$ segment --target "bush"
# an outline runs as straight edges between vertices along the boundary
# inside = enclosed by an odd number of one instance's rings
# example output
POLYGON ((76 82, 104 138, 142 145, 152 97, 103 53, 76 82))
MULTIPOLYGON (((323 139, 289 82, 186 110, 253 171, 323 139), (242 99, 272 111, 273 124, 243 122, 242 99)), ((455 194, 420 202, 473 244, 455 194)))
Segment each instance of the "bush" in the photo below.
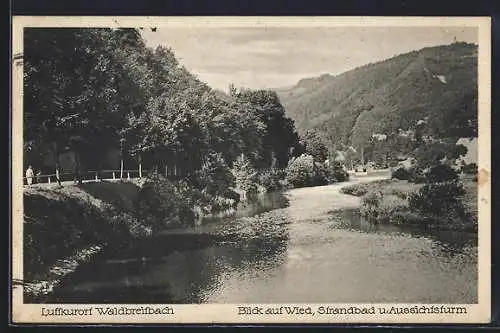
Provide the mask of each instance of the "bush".
POLYGON ((400 214, 405 214, 408 210, 408 206, 406 200, 394 195, 383 195, 382 198, 378 208, 377 207, 378 217, 378 222, 383 223, 400 224, 396 217, 400 214))
POLYGON ((219 196, 223 196, 227 189, 235 187, 236 178, 235 177, 227 165, 225 161, 219 153, 211 153, 206 158, 202 166, 202 168, 195 173, 193 182, 195 187, 199 189, 203 192, 213 197, 219 196))
POLYGON ((461 171, 466 174, 477 174, 478 170, 478 165, 475 163, 468 163, 470 164, 466 164, 461 167, 461 171))
POLYGON ((345 194, 356 196, 362 196, 368 193, 368 190, 364 184, 355 184, 351 185, 342 187, 340 191, 345 194))
POLYGON ((408 181, 413 183, 418 184, 424 183, 426 179, 423 171, 420 167, 414 166, 408 170, 410 175, 408 181))
POLYGON ((344 169, 341 163, 337 161, 333 161, 328 167, 328 183, 343 182, 349 180, 349 174, 344 169))
POLYGON ((232 172, 235 178, 235 183, 236 187, 242 190, 246 193, 250 193, 252 194, 257 192, 257 188, 258 174, 249 159, 244 156, 245 155, 240 155, 236 160, 233 165, 232 172))
POLYGON ((400 167, 392 172, 391 177, 393 179, 405 180, 409 180, 411 175, 409 171, 405 168, 404 167, 400 167))
POLYGON ((172 183, 162 176, 158 174, 154 174, 151 178, 146 180, 138 194, 136 202, 136 212, 146 224, 152 227, 155 232, 170 226, 175 226, 191 224, 194 220, 194 214, 189 204, 179 193, 172 183))
POLYGON ((315 163, 314 168, 312 181, 311 185, 314 186, 318 186, 325 185, 329 184, 330 175, 329 170, 327 167, 322 164, 318 163, 315 163))
POLYGON ((70 256, 77 250, 92 244, 111 244, 118 247, 123 243, 128 243, 135 238, 151 236, 151 227, 147 226, 142 218, 138 219, 122 207, 118 208, 101 200, 78 187, 67 186, 53 189, 33 189, 24 191, 24 214, 23 233, 24 237, 23 248, 24 276, 26 280, 37 279, 39 274, 43 274, 46 269, 60 259, 70 256))
POLYGON ((289 161, 289 164, 286 170, 286 179, 287 183, 294 187, 320 186, 342 181, 348 180, 349 176, 340 163, 335 162, 328 166, 324 164, 315 162, 311 155, 304 154, 289 161))
POLYGON ((456 171, 451 167, 447 165, 443 164, 438 164, 438 165, 431 167, 428 172, 425 173, 425 181, 429 183, 433 183, 444 182, 454 181, 458 179, 458 175, 456 171))
POLYGON ((391 194, 397 196, 397 197, 405 200, 408 199, 408 192, 401 189, 395 188, 390 191, 391 194))
POLYGON ((411 211, 418 212, 425 216, 437 217, 442 220, 451 220, 464 217, 465 208, 459 198, 466 193, 462 184, 454 182, 444 183, 426 184, 415 193, 411 194, 408 199, 409 207, 411 211))
POLYGON ((285 172, 279 169, 273 168, 264 171, 260 174, 258 180, 259 184, 265 188, 267 192, 279 191, 282 187, 281 181, 285 180, 285 172))
POLYGON ((383 197, 381 193, 377 191, 373 191, 375 192, 370 192, 363 196, 361 203, 360 210, 361 215, 369 221, 372 222, 378 222, 379 213, 378 209, 381 203, 383 197))
POLYGON ((286 177, 287 183, 294 187, 305 187, 314 185, 314 179, 315 175, 314 170, 315 169, 313 157, 309 155, 304 154, 292 160, 291 159, 286 169, 286 177))

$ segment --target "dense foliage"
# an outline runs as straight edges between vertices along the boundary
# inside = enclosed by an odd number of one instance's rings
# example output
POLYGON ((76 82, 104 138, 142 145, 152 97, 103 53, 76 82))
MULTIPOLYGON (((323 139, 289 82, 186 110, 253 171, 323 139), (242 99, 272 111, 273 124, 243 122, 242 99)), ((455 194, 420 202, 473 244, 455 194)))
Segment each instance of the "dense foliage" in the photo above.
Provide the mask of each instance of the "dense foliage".
POLYGON ((433 218, 437 220, 450 220, 464 218, 465 208, 459 198, 465 194, 465 191, 462 184, 455 182, 447 182, 443 183, 426 184, 417 192, 410 195, 408 199, 408 203, 410 210, 418 212, 424 215, 424 216, 433 218))
POLYGON ((445 182, 454 181, 458 180, 459 177, 457 172, 453 168, 448 165, 444 164, 438 164, 431 167, 425 174, 425 178, 426 182, 431 183, 445 182))
MULTIPOLYGON (((31 188, 24 192, 24 203, 23 246, 24 276, 26 280, 37 279, 37 274, 41 274, 43 269, 53 264, 59 259, 71 255, 74 251, 93 244, 100 244, 112 243, 118 247, 129 243, 135 239, 151 235, 152 229, 133 209, 124 199, 117 194, 117 188, 128 191, 127 187, 122 184, 103 184, 104 190, 98 189, 102 186, 94 186, 86 190, 82 188, 68 187, 55 188, 50 190, 31 188)), ((137 190, 136 186, 131 185, 133 194, 126 193, 130 197, 134 197, 137 190)))
POLYGON ((258 174, 256 169, 252 165, 249 159, 243 155, 239 156, 233 164, 233 169, 232 171, 235 178, 236 187, 244 193, 246 197, 250 198, 256 194, 257 194, 258 174))
POLYGON ((315 186, 315 177, 316 176, 315 169, 314 161, 313 156, 304 154, 291 160, 289 164, 286 169, 286 179, 288 184, 292 187, 300 187, 315 186))
POLYGON ((316 162, 312 155, 302 154, 301 156, 291 159, 289 164, 286 169, 286 181, 290 187, 303 187, 327 185, 332 183, 345 181, 349 179, 349 176, 340 163, 335 162, 327 164, 316 162))
POLYGON ((148 225, 152 227, 154 232, 173 226, 179 226, 188 224, 192 222, 194 217, 191 207, 187 206, 182 196, 180 196, 175 187, 161 175, 155 174, 144 183, 139 192, 135 203, 136 207, 136 214, 148 225))
POLYGON ((330 144, 341 150, 352 145, 359 151, 362 146, 365 150, 365 159, 381 163, 393 160, 401 153, 406 154, 415 148, 402 132, 406 131, 421 119, 427 119, 419 134, 421 137, 430 136, 437 138, 477 137, 477 45, 464 43, 454 43, 450 45, 431 47, 399 55, 383 61, 366 65, 335 76, 326 74, 319 77, 300 80, 295 87, 277 90, 289 116, 294 119, 300 131, 315 129, 321 132, 330 144))
POLYGON ((271 192, 278 191, 282 189, 284 184, 283 183, 285 179, 286 173, 283 169, 272 168, 261 173, 260 173, 258 181, 261 186, 265 188, 267 192, 271 192))
POLYGON ((57 158, 63 150, 70 149, 77 154, 77 170, 98 170, 118 167, 106 164, 106 155, 113 149, 119 149, 128 169, 138 169, 139 162, 150 173, 164 173, 210 196, 236 197, 229 189, 235 185, 230 171, 239 155, 244 154, 253 169, 284 168, 300 143, 292 120, 287 118, 277 94, 273 91, 230 88, 229 95, 213 90, 180 65, 171 49, 163 47, 147 48, 138 29, 77 28, 53 29, 28 28, 24 35, 24 77, 24 131, 26 164, 43 165, 43 155, 49 150, 57 158))
POLYGON ((461 167, 461 171, 466 174, 477 174, 478 170, 478 165, 475 163, 468 163, 470 164, 466 164, 461 167))
POLYGON ((437 183, 418 184, 392 179, 369 183, 356 184, 342 188, 343 193, 361 197, 361 203, 359 211, 362 217, 371 223, 386 223, 404 225, 417 225, 427 227, 433 227, 458 230, 474 230, 477 226, 477 192, 473 183, 469 183, 466 191, 462 183, 454 181, 437 183))
POLYGON ((405 180, 409 180, 411 176, 411 174, 407 169, 403 167, 399 167, 391 173, 391 178, 394 179, 405 180))

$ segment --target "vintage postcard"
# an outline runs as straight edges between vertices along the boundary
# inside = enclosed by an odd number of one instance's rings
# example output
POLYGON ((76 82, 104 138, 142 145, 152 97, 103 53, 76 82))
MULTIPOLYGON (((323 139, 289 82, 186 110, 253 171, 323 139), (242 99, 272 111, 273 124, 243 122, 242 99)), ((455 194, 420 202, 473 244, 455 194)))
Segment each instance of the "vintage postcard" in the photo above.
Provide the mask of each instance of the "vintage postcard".
POLYGON ((490 126, 491 22, 489 17, 13 17, 12 64, 12 323, 90 323, 113 324, 142 323, 256 323, 487 323, 490 319, 490 126))

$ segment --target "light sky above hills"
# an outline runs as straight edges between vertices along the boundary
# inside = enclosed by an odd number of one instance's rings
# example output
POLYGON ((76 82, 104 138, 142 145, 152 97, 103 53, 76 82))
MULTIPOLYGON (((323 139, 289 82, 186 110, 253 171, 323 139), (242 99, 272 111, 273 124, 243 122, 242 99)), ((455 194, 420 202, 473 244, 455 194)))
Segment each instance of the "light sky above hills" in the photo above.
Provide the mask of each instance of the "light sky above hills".
POLYGON ((455 40, 478 44, 477 28, 447 27, 390 27, 342 28, 338 27, 316 28, 312 27, 304 28, 273 27, 261 28, 227 28, 171 27, 159 28, 154 32, 145 29, 142 34, 148 46, 155 47, 159 45, 171 47, 179 60, 187 69, 214 88, 227 91, 229 83, 234 83, 236 87, 245 87, 255 89, 285 87, 294 85, 302 78, 315 77, 326 73, 335 75, 366 64, 390 58, 396 55, 431 46, 452 44, 455 40))

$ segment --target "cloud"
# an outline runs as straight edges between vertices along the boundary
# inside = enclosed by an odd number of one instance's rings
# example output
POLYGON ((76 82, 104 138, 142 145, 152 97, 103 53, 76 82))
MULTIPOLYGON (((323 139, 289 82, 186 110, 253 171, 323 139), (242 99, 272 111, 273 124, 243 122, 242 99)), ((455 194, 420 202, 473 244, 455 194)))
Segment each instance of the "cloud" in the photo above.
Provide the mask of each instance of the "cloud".
POLYGON ((452 43, 456 37, 457 41, 477 42, 477 32, 475 28, 444 27, 417 27, 337 28, 281 28, 276 27, 260 28, 158 28, 156 32, 143 31, 143 36, 149 46, 165 45, 171 47, 183 65, 213 87, 225 90, 229 82, 252 88, 287 86, 292 85, 302 78, 323 73, 337 74, 371 62, 383 60, 396 55, 425 47, 452 43))

